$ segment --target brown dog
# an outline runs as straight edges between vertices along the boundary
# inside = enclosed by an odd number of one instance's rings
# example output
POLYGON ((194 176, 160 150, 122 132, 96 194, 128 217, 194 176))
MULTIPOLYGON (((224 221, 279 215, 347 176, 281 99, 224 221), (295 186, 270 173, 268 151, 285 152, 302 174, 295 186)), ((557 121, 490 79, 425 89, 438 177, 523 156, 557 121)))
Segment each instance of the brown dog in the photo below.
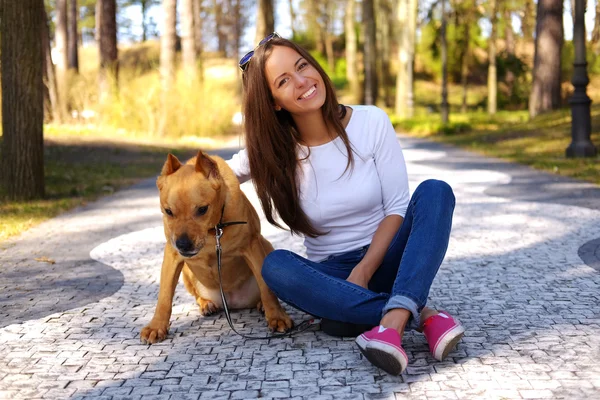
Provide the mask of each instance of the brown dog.
POLYGON ((261 271, 264 258, 274 248, 260 233, 260 220, 254 208, 241 190, 237 178, 223 159, 206 155, 200 150, 197 155, 183 166, 175 156, 169 155, 157 180, 166 238, 157 306, 152 320, 141 332, 141 341, 152 343, 164 340, 169 328, 174 292, 182 270, 185 287, 196 299, 202 315, 209 315, 222 309, 216 255, 215 225, 220 221, 247 221, 242 225, 232 225, 224 228, 221 240, 222 252, 222 282, 229 308, 263 308, 269 328, 281 332, 291 329, 292 322, 274 294, 270 291, 262 278, 261 271))

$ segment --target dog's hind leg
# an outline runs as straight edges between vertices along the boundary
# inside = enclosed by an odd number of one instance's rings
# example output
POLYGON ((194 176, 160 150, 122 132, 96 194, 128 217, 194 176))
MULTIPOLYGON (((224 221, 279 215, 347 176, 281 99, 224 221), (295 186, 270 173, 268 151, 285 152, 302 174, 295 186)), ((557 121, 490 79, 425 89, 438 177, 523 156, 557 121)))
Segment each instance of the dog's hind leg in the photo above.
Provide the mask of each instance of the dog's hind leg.
POLYGON ((292 321, 280 304, 278 299, 272 291, 268 287, 264 281, 261 272, 263 262, 267 254, 273 250, 272 245, 265 239, 261 235, 250 244, 243 256, 250 267, 256 279, 260 292, 261 302, 269 328, 274 331, 284 332, 290 329, 293 325, 292 321))
POLYGON ((200 313, 204 316, 208 316, 220 311, 223 308, 218 304, 209 299, 204 298, 202 297, 200 288, 197 286, 200 284, 199 282, 191 270, 185 265, 183 269, 183 281, 185 286, 189 293, 193 295, 199 307, 200 313))

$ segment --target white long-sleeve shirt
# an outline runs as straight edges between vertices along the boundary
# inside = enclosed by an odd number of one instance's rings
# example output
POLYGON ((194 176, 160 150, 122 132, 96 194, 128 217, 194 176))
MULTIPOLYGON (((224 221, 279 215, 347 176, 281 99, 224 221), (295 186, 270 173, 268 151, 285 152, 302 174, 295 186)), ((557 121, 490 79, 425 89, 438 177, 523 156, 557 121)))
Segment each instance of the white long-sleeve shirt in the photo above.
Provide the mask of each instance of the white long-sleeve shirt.
MULTIPOLYGON (((389 215, 405 216, 410 198, 406 166, 402 151, 391 122, 384 111, 374 106, 351 106, 353 111, 346 129, 354 154, 354 166, 344 173, 347 163, 347 151, 340 137, 322 145, 310 147, 299 146, 298 159, 308 158, 300 162, 300 168, 298 172, 300 205, 312 224, 317 230, 328 233, 315 238, 305 237, 304 242, 309 260, 318 261, 331 255, 350 251, 371 243, 374 234, 382 220, 389 215)), ((242 150, 227 162, 242 183, 252 177, 246 150, 242 150)))

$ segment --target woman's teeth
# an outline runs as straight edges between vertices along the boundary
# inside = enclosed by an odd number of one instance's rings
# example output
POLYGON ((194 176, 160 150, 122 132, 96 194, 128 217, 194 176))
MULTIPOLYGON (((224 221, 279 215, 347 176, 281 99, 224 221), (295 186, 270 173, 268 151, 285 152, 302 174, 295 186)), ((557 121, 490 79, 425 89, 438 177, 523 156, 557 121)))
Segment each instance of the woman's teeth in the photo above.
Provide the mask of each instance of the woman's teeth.
POLYGON ((305 93, 301 96, 302 99, 306 98, 313 94, 315 92, 316 88, 317 87, 313 86, 305 93))

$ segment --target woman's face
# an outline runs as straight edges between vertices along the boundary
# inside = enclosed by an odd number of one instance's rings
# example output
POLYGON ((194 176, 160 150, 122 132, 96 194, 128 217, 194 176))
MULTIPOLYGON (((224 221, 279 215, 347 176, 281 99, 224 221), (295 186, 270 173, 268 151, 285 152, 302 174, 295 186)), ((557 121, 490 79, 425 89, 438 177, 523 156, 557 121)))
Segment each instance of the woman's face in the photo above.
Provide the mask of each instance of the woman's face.
POLYGON ((265 71, 269 86, 275 102, 275 110, 284 109, 293 114, 301 114, 318 110, 323 106, 326 96, 325 86, 322 78, 316 69, 294 49, 283 46, 274 46, 272 51, 265 65, 265 71))

